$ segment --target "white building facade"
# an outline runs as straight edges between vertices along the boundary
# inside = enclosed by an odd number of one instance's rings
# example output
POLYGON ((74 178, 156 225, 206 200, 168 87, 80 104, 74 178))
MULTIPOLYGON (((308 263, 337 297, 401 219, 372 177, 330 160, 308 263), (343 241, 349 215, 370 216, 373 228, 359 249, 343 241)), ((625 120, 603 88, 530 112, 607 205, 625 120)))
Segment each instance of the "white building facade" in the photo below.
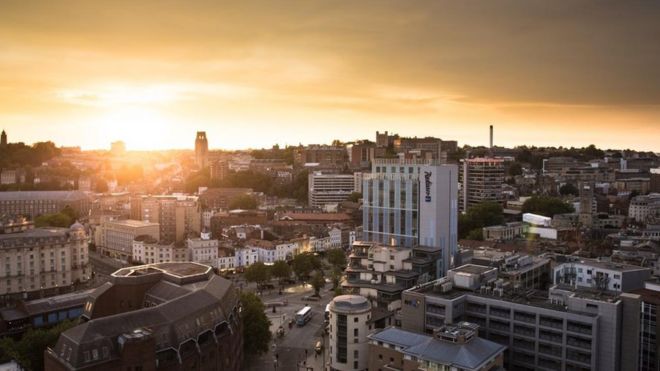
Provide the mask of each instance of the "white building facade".
POLYGON ((388 160, 382 159, 373 161, 372 174, 364 174, 363 191, 363 240, 409 247, 418 245, 439 247, 443 250, 442 267, 445 272, 452 266, 457 249, 458 189, 458 167, 454 165, 442 165, 432 160, 388 160))

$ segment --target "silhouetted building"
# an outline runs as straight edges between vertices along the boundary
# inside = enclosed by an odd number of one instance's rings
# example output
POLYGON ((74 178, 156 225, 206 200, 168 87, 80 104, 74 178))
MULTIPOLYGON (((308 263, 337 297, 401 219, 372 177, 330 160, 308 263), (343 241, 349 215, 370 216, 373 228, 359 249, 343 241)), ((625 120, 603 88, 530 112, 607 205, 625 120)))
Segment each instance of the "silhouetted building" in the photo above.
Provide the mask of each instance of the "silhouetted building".
POLYGON ((7 145, 8 141, 6 131, 5 133, 4 129, 0 135, 0 146, 4 146, 7 145))
POLYGON ((11 215, 22 215, 33 219, 39 215, 59 212, 67 206, 71 207, 81 217, 88 216, 91 208, 91 202, 89 198, 85 193, 78 191, 14 191, 10 192, 0 192, 0 215, 4 214, 11 215))
POLYGON ((237 371, 241 369, 243 344, 239 294, 230 281, 214 274, 212 267, 194 263, 164 263, 122 268, 111 275, 110 281, 99 287, 90 295, 81 318, 85 322, 62 333, 55 346, 45 351, 45 371, 76 370, 214 370, 237 371))
POLYGON ((126 150, 125 142, 121 141, 116 141, 111 143, 111 153, 116 156, 119 156, 124 154, 126 150))
POLYGON ((208 165, 208 142, 205 131, 198 131, 196 135, 195 146, 195 164, 200 170, 208 165))

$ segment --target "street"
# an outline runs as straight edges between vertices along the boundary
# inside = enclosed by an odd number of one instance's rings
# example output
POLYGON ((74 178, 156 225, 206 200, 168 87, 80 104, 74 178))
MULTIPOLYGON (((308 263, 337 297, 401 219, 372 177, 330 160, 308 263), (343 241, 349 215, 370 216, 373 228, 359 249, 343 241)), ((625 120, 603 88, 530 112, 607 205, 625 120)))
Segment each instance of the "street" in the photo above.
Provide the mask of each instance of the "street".
POLYGON ((323 370, 323 360, 327 350, 327 335, 323 335, 324 314, 325 308, 333 296, 333 291, 321 290, 321 299, 317 301, 303 301, 303 297, 313 294, 313 288, 309 285, 298 285, 287 288, 280 296, 275 289, 272 293, 261 296, 264 304, 287 301, 287 306, 278 306, 275 314, 269 307, 266 312, 271 322, 271 333, 273 333, 273 340, 272 345, 268 353, 251 359, 246 358, 244 368, 248 370, 323 370), (310 321, 302 328, 294 324, 290 330, 287 322, 295 317, 295 313, 306 305, 311 306, 313 315, 310 321), (315 345, 319 340, 323 340, 324 348, 321 354, 315 354, 315 345), (276 331, 281 324, 285 332, 283 337, 277 338, 276 331))

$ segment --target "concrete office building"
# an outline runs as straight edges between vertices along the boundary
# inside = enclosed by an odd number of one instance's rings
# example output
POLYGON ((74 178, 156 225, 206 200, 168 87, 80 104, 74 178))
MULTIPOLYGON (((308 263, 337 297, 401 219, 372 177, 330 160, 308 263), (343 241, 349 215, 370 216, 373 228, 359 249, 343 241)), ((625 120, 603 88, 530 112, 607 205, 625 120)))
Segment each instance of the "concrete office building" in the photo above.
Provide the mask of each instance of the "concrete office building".
POLYGON ((473 158, 461 160, 460 172, 459 177, 461 183, 460 196, 460 209, 465 212, 471 207, 485 201, 491 201, 501 203, 503 202, 502 188, 505 178, 505 173, 504 160, 499 158, 473 158))
POLYGON ((440 165, 435 161, 417 161, 377 159, 372 163, 372 174, 364 174, 363 189, 363 240, 368 241, 375 241, 407 247, 418 246, 440 247, 443 252, 441 257, 443 273, 451 267, 457 250, 457 196, 458 170, 455 165, 440 165))
POLYGON ((639 333, 621 326, 625 309, 624 302, 618 294, 601 291, 578 289, 563 285, 555 285, 548 291, 526 290, 513 290, 507 282, 497 279, 497 268, 468 265, 450 271, 448 277, 404 291, 401 315, 402 328, 409 331, 430 333, 434 330, 447 324, 465 321, 479 324, 479 335, 509 348, 505 356, 506 369, 527 370, 545 369, 554 370, 593 370, 616 371, 630 370, 631 364, 622 362, 622 345, 637 338, 639 333))
POLYGON ((354 295, 341 295, 336 297, 331 301, 329 311, 329 351, 330 355, 329 366, 330 371, 368 370, 368 355, 369 345, 367 337, 372 330, 371 315, 371 306, 365 297, 354 295))
POLYGON ((631 364, 631 369, 643 371, 656 371, 660 369, 660 344, 657 339, 657 334, 660 333, 660 323, 658 320, 658 315, 660 307, 660 283, 656 280, 646 282, 644 288, 628 293, 622 295, 622 298, 629 308, 624 313, 622 327, 629 329, 631 332, 639 334, 638 341, 629 341, 622 345, 622 359, 626 362, 623 364, 631 364))
POLYGON ((6 299, 20 296, 20 299, 54 295, 66 290, 70 290, 70 286, 76 282, 84 283, 91 278, 92 270, 88 263, 88 246, 87 235, 82 224, 76 223, 69 228, 40 228, 24 230, 13 233, 0 234, 0 278, 0 294, 6 299))
POLYGON ((583 259, 559 264, 553 268, 553 280, 554 284, 565 284, 580 288, 589 288, 617 292, 628 292, 643 288, 644 281, 650 278, 651 274, 651 269, 634 265, 604 261, 596 259, 583 259))
POLYGON ((200 170, 208 166, 208 142, 205 131, 198 131, 196 135, 195 144, 195 164, 200 170))
POLYGON ((145 235, 149 236, 157 241, 160 239, 160 227, 158 223, 154 223, 135 220, 113 220, 103 223, 96 231, 95 241, 97 247, 102 254, 127 261, 133 258, 133 241, 139 236, 145 235))
POLYGON ((67 206, 71 207, 81 218, 87 217, 91 209, 91 200, 84 192, 76 191, 12 191, 10 192, 0 192, 0 215, 21 215, 33 219, 40 215, 59 212, 67 206))
POLYGON ((308 175, 308 203, 310 207, 317 207, 321 208, 327 205, 338 204, 346 200, 355 190, 355 179, 354 175, 340 174, 324 174, 320 172, 313 172, 308 175))
POLYGON ((81 318, 82 323, 62 333, 54 347, 47 349, 45 353, 45 371, 81 370, 216 370, 237 371, 241 369, 243 345, 239 295, 231 282, 214 274, 211 267, 193 263, 163 263, 123 268, 112 274, 109 282, 99 287, 90 295, 81 318))
POLYGON ((447 325, 439 328, 430 335, 420 334, 392 327, 380 331, 369 336, 369 370, 389 370, 393 369, 404 371, 432 370, 480 371, 501 370, 503 365, 503 356, 506 346, 478 337, 477 332, 478 326, 467 322, 461 322, 456 325, 447 325))

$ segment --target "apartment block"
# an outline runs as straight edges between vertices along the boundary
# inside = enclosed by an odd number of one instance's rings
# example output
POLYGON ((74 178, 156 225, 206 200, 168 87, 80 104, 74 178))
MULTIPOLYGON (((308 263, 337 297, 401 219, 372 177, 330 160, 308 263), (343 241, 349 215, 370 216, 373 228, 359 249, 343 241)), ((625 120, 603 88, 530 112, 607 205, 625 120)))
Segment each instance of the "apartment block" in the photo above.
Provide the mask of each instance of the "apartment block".
POLYGON ((371 242, 355 242, 352 246, 352 251, 348 259, 348 266, 345 271, 346 279, 342 284, 344 291, 353 294, 358 294, 370 299, 374 306, 392 311, 401 307, 401 292, 420 283, 434 279, 442 270, 439 264, 439 257, 441 253, 439 248, 425 247, 404 248, 395 246, 389 246, 371 242))
POLYGON ((461 183, 460 196, 460 210, 466 211, 473 206, 483 202, 488 201, 503 203, 502 187, 505 179, 505 171, 504 160, 499 158, 473 158, 461 160, 459 179, 461 183))
POLYGON ((159 195, 157 196, 142 196, 139 201, 141 212, 141 220, 153 223, 158 223, 160 226, 160 241, 166 243, 183 241, 188 235, 192 234, 199 235, 202 230, 201 226, 202 222, 201 207, 199 200, 197 196, 182 195, 159 195))

